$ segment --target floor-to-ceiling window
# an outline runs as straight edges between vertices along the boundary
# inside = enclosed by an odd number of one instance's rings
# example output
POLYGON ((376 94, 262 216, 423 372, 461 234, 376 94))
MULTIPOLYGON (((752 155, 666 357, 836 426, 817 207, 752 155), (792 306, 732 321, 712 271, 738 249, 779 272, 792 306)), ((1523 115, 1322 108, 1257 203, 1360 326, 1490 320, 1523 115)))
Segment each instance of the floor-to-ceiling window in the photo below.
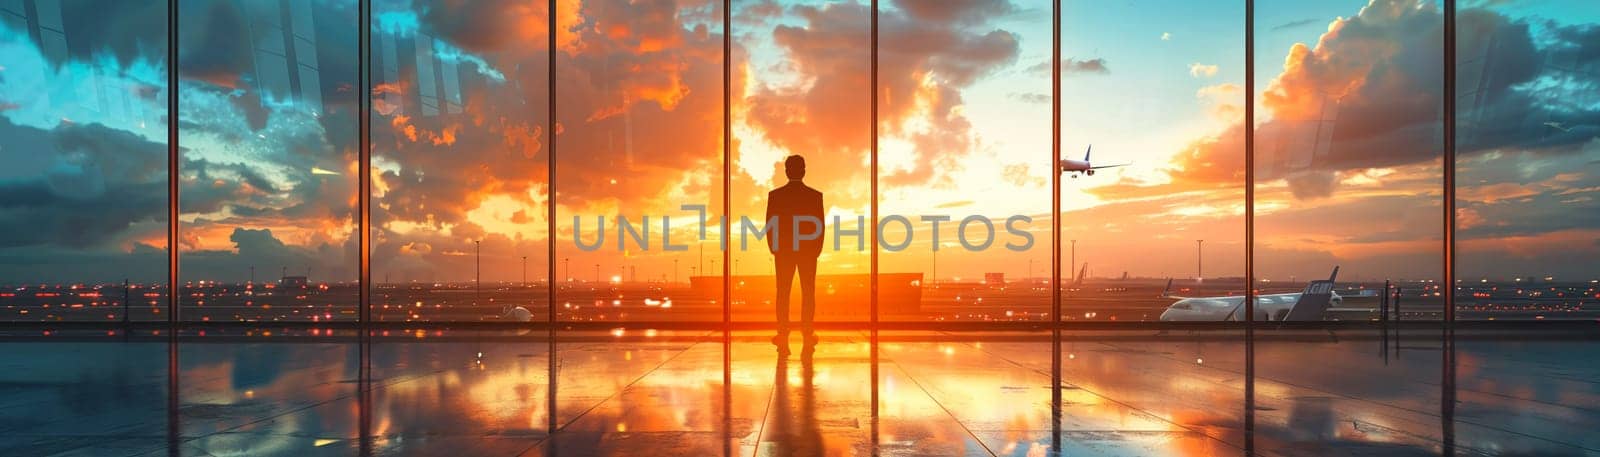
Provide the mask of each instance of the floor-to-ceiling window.
MULTIPOLYGON (((803 183, 823 193, 826 232, 818 266, 816 319, 820 321, 866 321, 870 319, 870 246, 864 229, 870 229, 871 51, 871 8, 867 2, 842 1, 795 4, 748 2, 733 3, 733 156, 727 172, 733 177, 730 194, 734 225, 730 229, 729 246, 736 268, 730 305, 734 321, 773 322, 775 309, 774 258, 765 241, 755 237, 765 224, 768 192, 788 184, 783 162, 791 155, 801 155, 807 163, 803 183), (836 238, 836 229, 847 235, 836 238)), ((800 318, 800 291, 797 285, 792 292, 791 318, 800 318)))
POLYGON ((1456 61, 1457 145, 1457 182, 1458 320, 1592 319, 1600 308, 1600 195, 1600 60, 1595 51, 1600 45, 1600 6, 1591 2, 1567 1, 1520 4, 1468 4, 1458 13, 1456 61))
POLYGON ((1384 298, 1381 290, 1386 280, 1396 286, 1408 320, 1443 318, 1441 293, 1443 269, 1443 61, 1442 8, 1434 1, 1395 0, 1306 3, 1258 1, 1256 54, 1257 110, 1255 158, 1256 284, 1262 297, 1256 313, 1261 320, 1376 319, 1384 298), (1313 296, 1285 295, 1307 290, 1312 280, 1335 279, 1333 293, 1314 303, 1313 296), (1295 303, 1333 310, 1319 313, 1295 303))
POLYGON ((18 1, 0 2, 0 92, 0 321, 72 321, 165 320, 167 310, 168 152, 167 131, 168 60, 166 4, 158 2, 18 1))
POLYGON ((506 9, 488 3, 462 8, 454 2, 393 2, 375 1, 371 32, 372 118, 372 316, 377 321, 524 321, 548 319, 548 159, 549 155, 547 14, 541 1, 506 9))
POLYGON ((1062 159, 1075 163, 1061 173, 1061 241, 1062 321, 1242 321, 1231 313, 1244 294, 1244 174, 1243 6, 1242 2, 1172 2, 1159 6, 1066 1, 1062 15, 1062 159), (1168 10, 1174 14, 1149 15, 1151 9, 1168 10), (1191 299, 1170 312, 1168 308, 1187 297, 1191 299), (1151 20, 1129 21, 1129 17, 1147 17, 1151 20))
MULTIPOLYGON (((197 321, 346 320, 357 318, 359 192, 373 197, 371 288, 376 320, 525 321, 548 317, 549 282, 558 284, 558 314, 573 321, 715 321, 724 308, 744 322, 771 319, 771 253, 745 233, 741 215, 763 226, 766 191, 786 184, 781 160, 799 154, 810 162, 806 183, 826 194, 819 319, 866 321, 872 225, 884 222, 878 318, 894 321, 1025 320, 1048 317, 1048 225, 1058 216, 1065 320, 1239 320, 1238 309, 1205 314, 1195 307, 1229 307, 1248 287, 1261 291, 1260 319, 1374 320, 1443 318, 1443 120, 1442 3, 1410 0, 1259 6, 1256 68, 1243 69, 1237 30, 1244 5, 1225 2, 1171 5, 1193 13, 1127 21, 1152 7, 1064 2, 1060 132, 1065 171, 1038 159, 1049 146, 1048 3, 887 2, 880 6, 879 79, 872 87, 871 3, 734 2, 731 55, 722 55, 718 3, 575 4, 554 33, 559 64, 550 69, 546 4, 484 5, 379 0, 374 6, 368 94, 356 82, 356 1, 183 0, 179 7, 179 225, 186 318, 197 321), (1243 137, 1255 132, 1256 284, 1243 276, 1243 137), (359 190, 355 103, 362 95, 372 99, 372 187, 359 190), (1296 294, 1338 268, 1334 294, 1321 313, 1295 314, 1296 294), (1257 125, 1242 126, 1242 71, 1257 75, 1257 125), (1060 174, 1062 214, 1042 211, 1051 176, 1060 174), (732 206, 726 266, 718 224, 724 199, 732 206), (558 88, 559 123, 546 118, 552 71, 558 88), (550 143, 558 143, 558 182, 548 183, 550 143), (554 250, 545 216, 560 208, 554 250), (723 270, 729 270, 733 301, 722 303, 723 270), (1171 313, 1182 297, 1224 299, 1192 302, 1171 313), (873 200, 883 215, 868 221, 873 200)), ((162 5, 134 5, 90 15, 88 2, 21 0, 3 5, 8 59, 4 80, 8 201, 1 299, 9 320, 153 318, 163 304, 165 38, 162 5)), ((1591 204, 1596 64, 1589 54, 1597 11, 1581 1, 1523 5, 1465 2, 1457 26, 1457 242, 1462 319, 1552 319, 1587 316, 1595 301, 1591 204)))
POLYGON ((558 278, 557 315, 560 320, 590 322, 721 320, 721 257, 714 231, 722 203, 722 18, 718 2, 648 3, 586 2, 558 12, 556 77, 557 95, 556 181, 558 278))
POLYGON ((185 0, 178 2, 181 33, 178 38, 179 99, 181 319, 188 321, 352 321, 358 319, 357 164, 357 34, 356 1, 313 2, 306 0, 185 0))
POLYGON ((890 2, 880 6, 878 102, 879 218, 881 229, 879 319, 894 321, 942 322, 1048 320, 1050 311, 1048 291, 1050 268, 1049 187, 1054 165, 1051 161, 1051 3, 1043 0, 987 3, 890 2))

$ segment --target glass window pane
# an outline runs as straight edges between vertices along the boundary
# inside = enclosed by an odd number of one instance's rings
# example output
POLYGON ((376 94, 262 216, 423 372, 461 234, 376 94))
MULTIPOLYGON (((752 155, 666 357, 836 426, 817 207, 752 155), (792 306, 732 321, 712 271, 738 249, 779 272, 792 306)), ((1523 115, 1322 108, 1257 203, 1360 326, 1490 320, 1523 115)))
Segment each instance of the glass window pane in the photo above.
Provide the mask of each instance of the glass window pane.
POLYGON ((1457 319, 1594 319, 1600 308, 1600 219, 1600 99, 1600 11, 1600 4, 1581 1, 1557 1, 1523 5, 1485 4, 1458 12, 1457 69, 1457 154, 1458 304, 1457 319))
POLYGON ((51 2, 0 2, 0 134, 0 247, 0 321, 67 321, 165 320, 167 302, 168 192, 166 4, 159 2, 51 2))
POLYGON ((706 209, 708 219, 718 217, 722 200, 722 69, 721 4, 717 2, 655 3, 641 4, 582 3, 576 11, 559 12, 557 79, 558 94, 557 195, 559 233, 557 251, 566 282, 558 295, 558 319, 573 321, 622 321, 721 320, 720 254, 713 233, 700 231, 699 210, 682 208, 684 204, 706 209), (672 278, 687 279, 691 276, 704 277, 688 290, 672 278), (689 276, 680 269, 698 266, 689 276))
POLYGON ((1256 218, 1256 285, 1263 295, 1283 294, 1285 306, 1262 301, 1256 317, 1267 320, 1366 320, 1378 318, 1386 279, 1398 286, 1407 320, 1442 318, 1440 291, 1443 259, 1442 233, 1442 9, 1433 1, 1370 2, 1353 0, 1315 3, 1276 1, 1258 3, 1257 33, 1256 218), (1330 294, 1297 295, 1328 279, 1336 280, 1330 294))
POLYGON ((530 2, 524 7, 508 8, 494 2, 461 3, 442 0, 375 4, 371 42, 372 108, 372 243, 373 319, 385 321, 524 321, 548 319, 548 160, 547 111, 548 65, 545 2, 530 2))
POLYGON ((1244 291, 1244 100, 1243 3, 1234 1, 1167 1, 1159 5, 1076 1, 1064 6, 1062 49, 1062 232, 1061 239, 1062 321, 1229 321, 1244 291), (1143 20, 1158 9, 1167 20, 1143 20))
MULTIPOLYGON (((735 4, 734 133, 732 208, 734 220, 749 219, 753 228, 747 231, 741 223, 733 227, 730 245, 738 270, 733 287, 732 319, 739 321, 774 322, 776 309, 776 259, 765 241, 752 238, 764 225, 770 191, 789 184, 784 166, 787 156, 800 155, 806 162, 803 184, 821 193, 826 234, 817 263, 815 320, 822 321, 866 321, 870 319, 870 251, 865 234, 839 237, 839 249, 834 250, 835 228, 848 232, 862 229, 870 215, 871 64, 870 5, 860 2, 847 1, 784 5, 744 2, 735 4)), ((802 319, 801 287, 791 289, 791 320, 802 319)))
POLYGON ((358 319, 358 256, 356 234, 357 122, 355 85, 357 72, 356 2, 186 0, 180 3, 180 146, 180 240, 183 319, 189 321, 350 321, 358 319))
POLYGON ((880 319, 894 321, 1049 320, 1050 230, 1051 128, 1051 2, 1021 1, 997 5, 914 2, 883 6, 880 15, 879 142, 880 217, 885 248, 880 255, 880 319))

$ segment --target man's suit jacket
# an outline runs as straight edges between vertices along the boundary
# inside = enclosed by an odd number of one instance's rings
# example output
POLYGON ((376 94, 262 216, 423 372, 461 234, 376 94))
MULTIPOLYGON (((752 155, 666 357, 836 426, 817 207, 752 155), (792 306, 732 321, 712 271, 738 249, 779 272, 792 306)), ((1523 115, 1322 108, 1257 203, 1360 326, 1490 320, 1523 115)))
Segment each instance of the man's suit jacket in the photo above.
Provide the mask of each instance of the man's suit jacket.
POLYGON ((792 180, 787 184, 769 192, 766 214, 768 222, 776 217, 776 225, 771 228, 768 241, 769 249, 777 256, 802 256, 810 258, 818 257, 822 249, 826 231, 826 226, 822 193, 807 186, 799 180, 792 180), (815 239, 800 240, 798 251, 794 247, 796 236, 799 231, 818 234, 815 239), (815 219, 815 224, 802 221, 797 232, 794 221, 796 216, 809 216, 815 219))

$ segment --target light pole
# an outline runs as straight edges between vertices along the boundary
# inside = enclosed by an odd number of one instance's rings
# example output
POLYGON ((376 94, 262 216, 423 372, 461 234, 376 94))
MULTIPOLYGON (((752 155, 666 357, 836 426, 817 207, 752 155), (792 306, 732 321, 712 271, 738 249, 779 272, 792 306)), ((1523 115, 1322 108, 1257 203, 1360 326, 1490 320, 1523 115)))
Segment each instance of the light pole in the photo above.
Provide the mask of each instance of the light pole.
POLYGON ((527 288, 527 281, 526 277, 527 273, 527 256, 522 256, 522 287, 527 288))
POLYGON ((673 277, 673 283, 675 286, 678 279, 678 258, 673 260, 674 265, 673 274, 672 279, 673 277))
POLYGON ((1071 263, 1069 266, 1069 272, 1072 276, 1069 278, 1074 282, 1078 280, 1076 276, 1077 272, 1077 267, 1075 259, 1076 243, 1077 240, 1073 239, 1075 240, 1070 240, 1071 248, 1071 255, 1070 259, 1071 263))
POLYGON ((601 283, 600 282, 600 266, 597 262, 594 266, 595 268, 594 282, 597 284, 601 283))
POLYGON ((1203 239, 1197 240, 1197 271, 1196 282, 1198 283, 1203 282, 1203 239))
POLYGON ((481 240, 474 240, 475 250, 475 305, 481 302, 481 240))
POLYGON ((570 269, 570 258, 564 258, 564 265, 566 272, 565 278, 566 282, 571 282, 573 278, 572 273, 570 269))

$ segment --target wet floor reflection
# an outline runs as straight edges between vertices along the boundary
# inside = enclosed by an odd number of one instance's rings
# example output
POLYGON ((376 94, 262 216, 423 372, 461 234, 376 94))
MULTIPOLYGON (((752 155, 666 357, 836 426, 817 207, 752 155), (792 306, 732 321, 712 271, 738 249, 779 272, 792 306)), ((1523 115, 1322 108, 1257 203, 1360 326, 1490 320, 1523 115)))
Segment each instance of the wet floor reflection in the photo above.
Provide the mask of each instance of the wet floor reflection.
POLYGON ((371 338, 274 336, 184 337, 172 346, 159 337, 7 341, 0 362, 0 455, 630 455, 847 456, 1240 455, 1249 447, 1265 455, 1428 455, 1444 453, 1551 455, 1593 455, 1599 450, 1600 369, 1585 361, 1599 343, 1592 336, 1510 340, 1477 334, 1446 341, 1437 330, 1257 330, 1253 378, 1240 331, 951 333, 826 331, 815 345, 794 337, 784 354, 761 332, 625 330, 599 332, 519 333, 433 331, 371 338), (168 360, 177 361, 176 385, 168 384, 168 360), (166 400, 178 399, 169 416, 166 400))
POLYGON ((545 438, 548 428, 548 345, 536 339, 493 342, 385 342, 371 345, 370 446, 376 455, 515 455, 536 446, 545 438))
POLYGON ((863 332, 820 332, 820 342, 808 345, 797 334, 791 337, 789 354, 782 354, 770 340, 770 333, 734 333, 729 367, 731 378, 734 452, 738 455, 772 456, 819 455, 872 455, 872 414, 871 343, 863 332), (816 441, 792 442, 795 437, 816 437, 816 441), (746 430, 738 424, 751 424, 746 430))
POLYGON ((122 343, 112 342, 8 342, 0 347, 0 418, 0 455, 52 455, 60 453, 76 453, 82 455, 132 455, 164 448, 166 441, 166 373, 167 345, 159 342, 122 343))
POLYGON ((722 368, 720 343, 713 332, 687 332, 614 330, 610 332, 577 333, 558 342, 557 370, 559 378, 556 400, 560 435, 544 449, 552 455, 573 456, 600 455, 631 455, 646 449, 658 455, 722 455, 720 424, 722 413, 722 368))
POLYGON ((358 436, 356 393, 358 357, 355 345, 336 343, 232 343, 199 341, 178 346, 180 378, 179 401, 180 436, 186 455, 221 455, 254 453, 276 455, 302 454, 323 455, 349 454, 358 436))

